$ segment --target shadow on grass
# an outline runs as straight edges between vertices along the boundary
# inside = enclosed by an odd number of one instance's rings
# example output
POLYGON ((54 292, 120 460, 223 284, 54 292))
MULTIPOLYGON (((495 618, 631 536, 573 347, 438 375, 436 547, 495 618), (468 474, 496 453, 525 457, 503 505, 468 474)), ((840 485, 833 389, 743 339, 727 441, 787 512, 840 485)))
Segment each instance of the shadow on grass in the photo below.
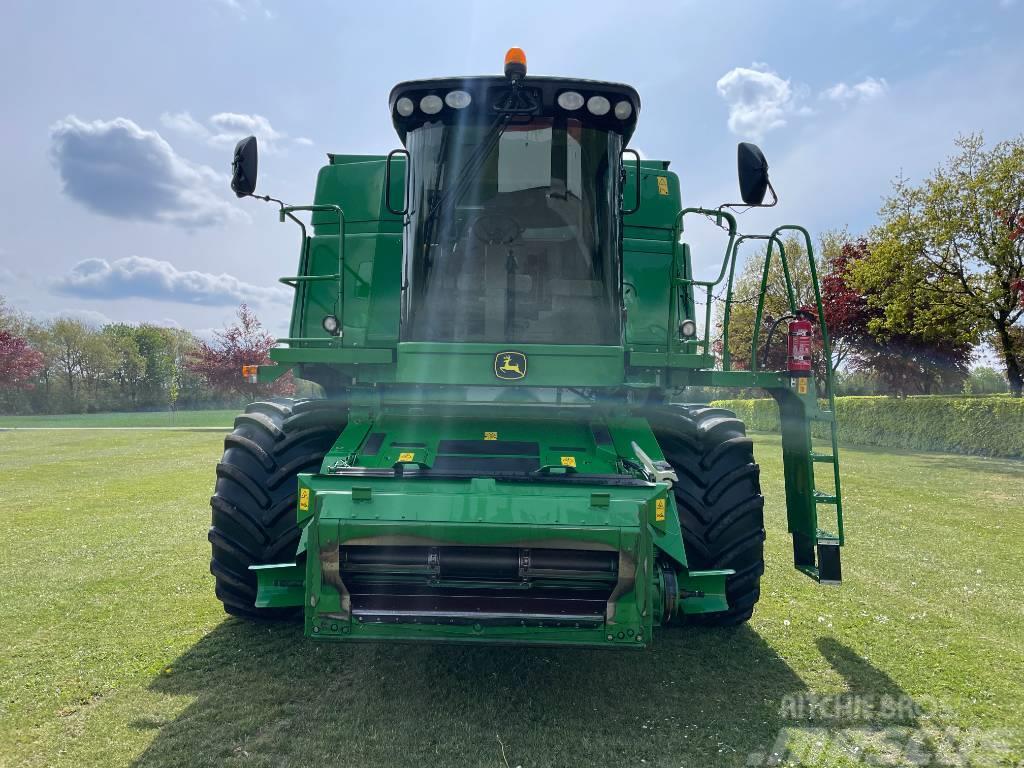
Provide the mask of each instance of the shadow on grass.
MULTIPOLYGON (((254 625, 228 619, 174 662, 170 672, 155 679, 150 689, 161 694, 194 696, 195 700, 170 724, 140 718, 133 727, 160 730, 136 766, 249 764, 254 765, 503 765, 500 739, 510 766, 636 764, 642 758, 650 765, 744 765, 749 754, 769 747, 789 720, 780 703, 805 691, 797 675, 756 632, 747 627, 725 630, 690 629, 661 631, 651 651, 624 654, 589 650, 427 645, 329 644, 304 640, 297 625, 254 625)), ((897 694, 896 684, 837 642, 818 647, 855 688, 897 694)))

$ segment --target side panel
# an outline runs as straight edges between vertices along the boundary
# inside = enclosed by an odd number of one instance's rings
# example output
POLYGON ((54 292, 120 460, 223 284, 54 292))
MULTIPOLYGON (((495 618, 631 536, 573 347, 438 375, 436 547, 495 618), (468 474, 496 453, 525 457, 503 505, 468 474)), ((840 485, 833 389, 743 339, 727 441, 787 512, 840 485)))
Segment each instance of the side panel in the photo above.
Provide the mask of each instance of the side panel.
MULTIPOLYGON (((394 348, 398 338, 401 255, 401 218, 387 211, 384 194, 385 160, 382 156, 345 156, 331 155, 331 164, 320 169, 314 204, 340 206, 345 214, 344 256, 339 260, 339 224, 337 215, 331 211, 318 211, 312 214, 312 232, 300 256, 291 330, 292 338, 314 339, 319 346, 359 348, 394 348), (331 337, 322 327, 323 319, 330 313, 343 321, 341 338, 331 337), (308 280, 311 277, 334 275, 340 272, 340 279, 308 280)), ((392 179, 393 205, 401 205, 404 164, 399 160, 394 163, 392 179)))
MULTIPOLYGON (((672 229, 681 207, 681 196, 678 176, 667 169, 667 161, 642 161, 640 170, 641 204, 638 212, 624 216, 623 270, 624 274, 624 301, 627 313, 625 345, 628 351, 663 352, 667 350, 669 334, 672 262, 672 229)), ((628 207, 635 204, 636 176, 634 164, 626 159, 627 176, 624 193, 624 204, 628 207)))

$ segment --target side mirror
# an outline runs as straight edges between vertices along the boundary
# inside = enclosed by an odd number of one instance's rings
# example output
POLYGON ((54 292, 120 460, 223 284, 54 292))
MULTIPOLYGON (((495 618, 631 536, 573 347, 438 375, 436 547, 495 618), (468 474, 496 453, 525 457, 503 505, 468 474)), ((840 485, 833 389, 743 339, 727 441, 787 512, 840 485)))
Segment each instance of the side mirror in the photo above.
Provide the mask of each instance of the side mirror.
POLYGON ((252 195, 256 187, 258 164, 258 154, 256 137, 250 136, 239 141, 235 148, 232 164, 232 171, 231 188, 239 198, 252 195))
POLYGON ((746 205, 758 206, 762 204, 770 184, 768 174, 768 164, 760 148, 751 143, 743 142, 738 145, 737 157, 738 175, 741 197, 746 205))

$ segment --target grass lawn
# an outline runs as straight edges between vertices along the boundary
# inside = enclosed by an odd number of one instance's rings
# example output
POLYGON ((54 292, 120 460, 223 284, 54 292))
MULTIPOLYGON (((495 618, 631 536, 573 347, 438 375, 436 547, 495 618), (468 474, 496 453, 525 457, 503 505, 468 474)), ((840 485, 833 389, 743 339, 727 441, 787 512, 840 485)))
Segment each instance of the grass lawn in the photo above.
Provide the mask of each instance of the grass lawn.
POLYGON ((793 571, 785 525, 778 440, 756 437, 768 507, 768 569, 758 610, 749 625, 733 630, 666 629, 655 634, 655 647, 645 653, 417 645, 328 645, 304 641, 296 625, 252 625, 223 616, 207 568, 208 498, 223 436, 209 432, 0 432, 0 766, 304 766, 308 765, 409 766, 666 766, 767 765, 780 733, 813 765, 858 764, 866 755, 887 765, 905 765, 908 733, 955 766, 969 748, 972 765, 1017 765, 1024 756, 1024 462, 848 449, 842 456, 849 522, 842 588, 819 587, 793 571), (810 711, 792 703, 814 698, 826 708, 810 711))
POLYGON ((0 428, 85 427, 104 428, 121 427, 136 427, 140 428, 153 427, 222 427, 230 430, 234 418, 242 409, 233 410, 213 410, 162 412, 137 412, 16 416, 0 415, 0 428))

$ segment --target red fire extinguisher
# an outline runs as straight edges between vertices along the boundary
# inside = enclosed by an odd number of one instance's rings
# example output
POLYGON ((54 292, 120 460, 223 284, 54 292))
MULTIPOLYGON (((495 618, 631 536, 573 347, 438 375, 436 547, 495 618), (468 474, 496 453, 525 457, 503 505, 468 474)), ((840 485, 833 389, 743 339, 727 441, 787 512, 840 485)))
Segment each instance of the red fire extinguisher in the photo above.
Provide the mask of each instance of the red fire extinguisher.
POLYGON ((804 311, 798 311, 796 319, 790 322, 788 327, 787 360, 787 369, 790 376, 795 377, 810 377, 812 368, 813 315, 804 311))

